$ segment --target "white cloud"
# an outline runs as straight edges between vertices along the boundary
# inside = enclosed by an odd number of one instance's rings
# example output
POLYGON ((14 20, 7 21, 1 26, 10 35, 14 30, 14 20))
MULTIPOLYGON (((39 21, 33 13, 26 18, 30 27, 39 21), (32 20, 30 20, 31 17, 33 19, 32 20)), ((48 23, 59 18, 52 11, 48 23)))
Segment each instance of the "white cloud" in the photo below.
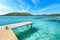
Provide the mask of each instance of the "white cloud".
POLYGON ((26 9, 27 12, 30 8, 30 5, 28 5, 26 9))
POLYGON ((25 8, 25 4, 26 3, 22 2, 22 0, 17 0, 20 4, 20 10, 23 12, 25 12, 24 6, 25 8))
POLYGON ((24 6, 23 5, 19 6, 21 7, 22 12, 25 12, 24 6))
POLYGON ((25 3, 21 0, 17 0, 21 5, 25 6, 25 3))
POLYGON ((9 9, 8 7, 4 5, 0 5, 0 10, 4 10, 9 9))
POLYGON ((0 0, 0 3, 6 3, 8 1, 6 0, 0 0))
POLYGON ((0 15, 6 14, 6 13, 15 11, 19 11, 18 7, 17 9, 17 4, 13 3, 13 5, 16 5, 12 7, 12 6, 6 4, 10 1, 8 0, 0 0, 0 15))
POLYGON ((3 11, 10 11, 11 10, 11 11, 16 9, 16 7, 13 8, 13 7, 11 7, 7 5, 0 4, 0 9, 3 12, 3 11), (14 9, 15 8, 15 9, 14 9))
POLYGON ((30 0, 35 4, 37 4, 36 0, 30 0))
POLYGON ((24 12, 28 11, 30 9, 30 5, 28 5, 26 6, 25 2, 22 0, 18 0, 18 1, 20 4, 21 11, 24 12))
POLYGON ((0 15, 3 15, 9 13, 7 12, 0 12, 0 15))
POLYGON ((5 0, 0 0, 0 10, 4 10, 8 8, 5 4, 7 1, 5 0))
MULTIPOLYGON (((47 7, 40 9, 42 8, 38 9, 35 10, 31 12, 33 13, 39 13, 37 14, 41 13, 42 14, 48 11, 49 11, 49 13, 53 12, 51 10, 55 11, 53 10, 54 9, 58 9, 56 8, 60 7, 60 4, 53 4, 51 5, 50 5, 47 7)), ((58 10, 55 10, 56 11, 58 10)))
MULTIPOLYGON (((11 9, 15 9, 18 10, 17 6, 19 6, 14 2, 12 1, 14 0, 0 0, 0 5, 1 5, 6 8, 6 7, 11 9), (14 7, 11 6, 12 4, 13 6, 14 7)), ((3 9, 4 9, 4 8, 3 7, 3 9)))
POLYGON ((30 0, 35 4, 39 4, 37 3, 41 0, 30 0))
POLYGON ((13 8, 6 5, 0 4, 0 15, 1 15, 5 14, 9 12, 18 11, 18 10, 19 9, 15 10, 16 8, 15 7, 13 8), (14 8, 15 8, 15 9, 14 10, 14 8))
POLYGON ((60 7, 60 4, 53 4, 49 6, 41 9, 40 8, 38 12, 42 12, 46 10, 53 9, 59 7, 60 7))

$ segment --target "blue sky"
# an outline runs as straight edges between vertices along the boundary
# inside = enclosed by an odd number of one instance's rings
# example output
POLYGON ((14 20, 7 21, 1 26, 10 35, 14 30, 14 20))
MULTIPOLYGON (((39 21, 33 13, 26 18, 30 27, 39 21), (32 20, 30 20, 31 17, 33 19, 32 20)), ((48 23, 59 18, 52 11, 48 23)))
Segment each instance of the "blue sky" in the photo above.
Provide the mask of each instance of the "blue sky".
POLYGON ((1 15, 11 12, 28 12, 34 14, 49 14, 56 13, 60 13, 60 0, 0 0, 0 15, 1 15))

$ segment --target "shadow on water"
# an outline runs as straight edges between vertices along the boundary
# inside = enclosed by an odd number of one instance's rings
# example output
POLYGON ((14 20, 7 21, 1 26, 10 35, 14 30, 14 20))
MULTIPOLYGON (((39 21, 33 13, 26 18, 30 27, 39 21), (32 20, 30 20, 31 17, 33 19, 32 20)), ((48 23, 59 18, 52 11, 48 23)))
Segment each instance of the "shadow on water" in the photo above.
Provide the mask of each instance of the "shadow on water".
POLYGON ((55 20, 57 19, 53 20, 46 20, 48 21, 55 22, 59 22, 60 24, 60 20, 55 20))
POLYGON ((38 31, 38 29, 34 27, 31 29, 29 29, 22 32, 19 32, 19 34, 16 34, 16 35, 19 40, 23 40, 29 37, 34 33, 38 31))

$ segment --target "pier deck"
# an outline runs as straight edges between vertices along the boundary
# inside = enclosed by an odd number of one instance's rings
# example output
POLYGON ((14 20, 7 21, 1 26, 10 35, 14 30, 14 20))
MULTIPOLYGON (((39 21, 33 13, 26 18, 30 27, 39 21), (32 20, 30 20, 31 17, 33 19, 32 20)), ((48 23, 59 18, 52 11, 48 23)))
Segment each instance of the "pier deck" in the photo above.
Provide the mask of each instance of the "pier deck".
MULTIPOLYGON (((14 28, 26 25, 31 24, 33 23, 31 22, 21 22, 23 23, 18 23, 6 25, 0 26, 0 40, 18 40, 18 39, 11 29, 14 28), (5 28, 8 27, 8 29, 5 28)), ((31 25, 31 27, 32 27, 32 26, 31 25)))
POLYGON ((18 40, 16 36, 15 35, 12 30, 8 29, 10 30, 0 30, 0 40, 18 40))
POLYGON ((32 22, 23 22, 19 23, 12 24, 1 26, 2 27, 6 27, 6 26, 10 28, 13 28, 22 26, 30 24, 32 24, 32 22))

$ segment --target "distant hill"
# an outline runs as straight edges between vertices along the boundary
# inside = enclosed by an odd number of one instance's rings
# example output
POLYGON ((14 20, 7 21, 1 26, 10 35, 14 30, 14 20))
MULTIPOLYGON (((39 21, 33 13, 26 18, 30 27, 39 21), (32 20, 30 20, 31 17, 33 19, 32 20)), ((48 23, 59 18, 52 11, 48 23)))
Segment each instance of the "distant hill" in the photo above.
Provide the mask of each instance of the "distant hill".
POLYGON ((39 15, 35 15, 25 12, 11 12, 4 15, 0 15, 3 16, 60 16, 60 13, 52 14, 45 14, 39 15))
POLYGON ((60 13, 56 13, 58 14, 48 14, 36 15, 39 16, 60 16, 60 13))
POLYGON ((24 12, 10 12, 12 13, 8 13, 4 15, 1 16, 34 16, 32 14, 24 12))
POLYGON ((60 16, 60 14, 56 13, 58 14, 52 14, 46 16, 60 16))

